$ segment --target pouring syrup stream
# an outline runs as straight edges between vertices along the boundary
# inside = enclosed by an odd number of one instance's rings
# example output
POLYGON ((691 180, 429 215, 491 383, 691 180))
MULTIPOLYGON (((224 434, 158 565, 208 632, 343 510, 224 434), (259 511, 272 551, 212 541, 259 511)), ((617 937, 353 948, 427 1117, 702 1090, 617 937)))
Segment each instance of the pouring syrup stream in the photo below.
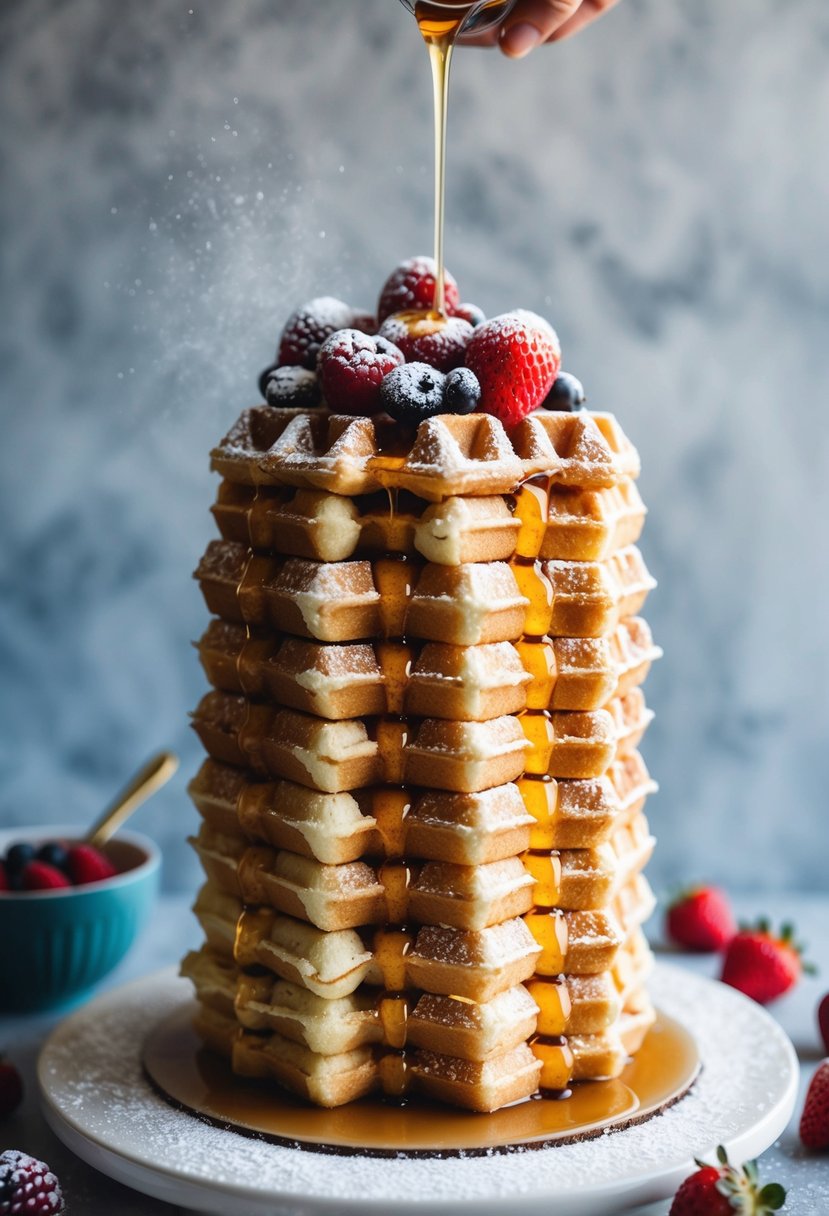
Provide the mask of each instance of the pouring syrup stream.
POLYGON ((427 46, 431 65, 434 99, 434 141, 435 163, 434 196, 434 258, 436 267, 433 311, 440 316, 446 316, 445 297, 444 235, 446 144, 449 74, 453 50, 458 37, 473 30, 479 32, 502 20, 512 6, 513 0, 479 0, 471 3, 467 0, 403 0, 404 4, 413 11, 421 34, 427 46))

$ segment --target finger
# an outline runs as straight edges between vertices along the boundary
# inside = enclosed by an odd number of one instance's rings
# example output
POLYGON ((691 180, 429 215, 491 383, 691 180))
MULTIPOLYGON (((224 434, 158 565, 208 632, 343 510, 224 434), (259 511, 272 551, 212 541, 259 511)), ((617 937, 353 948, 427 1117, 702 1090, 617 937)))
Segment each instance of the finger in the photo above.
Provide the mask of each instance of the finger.
POLYGON ((499 48, 508 56, 515 59, 523 58, 537 46, 553 38, 556 31, 576 15, 581 5, 581 0, 521 0, 501 29, 499 48))
POLYGON ((556 42, 569 38, 593 22, 618 3, 618 0, 583 0, 581 6, 570 18, 557 28, 547 41, 556 42))

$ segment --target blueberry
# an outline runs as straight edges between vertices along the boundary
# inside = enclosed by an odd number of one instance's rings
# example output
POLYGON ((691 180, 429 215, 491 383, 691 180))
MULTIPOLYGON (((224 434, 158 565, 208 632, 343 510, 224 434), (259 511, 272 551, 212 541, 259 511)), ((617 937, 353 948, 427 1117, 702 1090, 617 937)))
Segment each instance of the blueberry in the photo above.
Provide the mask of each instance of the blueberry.
POLYGON ((454 315, 461 317, 470 323, 475 329, 486 321, 486 315, 482 309, 476 305, 472 304, 462 303, 455 310, 454 315))
POLYGON ((478 378, 472 370, 467 368, 458 368, 447 374, 444 397, 444 408, 447 413, 466 414, 473 412, 479 404, 481 397, 481 388, 478 378))
POLYGON ((382 380, 380 391, 383 407, 397 421, 414 424, 442 412, 444 405, 444 392, 446 377, 443 373, 425 363, 411 362, 393 369, 382 380))
POLYGON ((36 851, 34 846, 29 843, 18 843, 13 845, 8 849, 5 860, 8 873, 10 877, 14 874, 20 874, 26 865, 35 858, 36 851))
POLYGON ((68 852, 66 848, 58 842, 48 842, 39 848, 36 855, 36 860, 42 862, 62 871, 67 871, 68 863, 68 852))
POLYGON ((586 398, 582 383, 572 374, 565 372, 560 372, 543 403, 543 407, 552 410, 574 412, 585 408, 586 398))
POLYGON ((266 396, 266 388, 268 379, 272 373, 276 370, 277 364, 271 364, 263 370, 260 374, 258 381, 259 392, 264 399, 266 396))
POLYGON ((260 378, 260 387, 264 383, 263 394, 268 405, 279 408, 312 408, 320 405, 321 397, 319 383, 316 373, 297 366, 284 366, 267 369, 260 378))

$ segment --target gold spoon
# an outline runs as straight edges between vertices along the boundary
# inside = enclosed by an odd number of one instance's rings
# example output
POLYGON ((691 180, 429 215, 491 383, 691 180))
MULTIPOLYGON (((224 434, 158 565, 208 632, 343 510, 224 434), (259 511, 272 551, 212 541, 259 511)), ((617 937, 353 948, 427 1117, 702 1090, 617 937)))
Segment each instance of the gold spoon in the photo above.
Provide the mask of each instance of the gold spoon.
POLYGON ((142 803, 167 783, 179 766, 179 759, 173 752, 163 751, 153 757, 140 769, 95 822, 85 835, 84 840, 95 847, 101 847, 142 803))

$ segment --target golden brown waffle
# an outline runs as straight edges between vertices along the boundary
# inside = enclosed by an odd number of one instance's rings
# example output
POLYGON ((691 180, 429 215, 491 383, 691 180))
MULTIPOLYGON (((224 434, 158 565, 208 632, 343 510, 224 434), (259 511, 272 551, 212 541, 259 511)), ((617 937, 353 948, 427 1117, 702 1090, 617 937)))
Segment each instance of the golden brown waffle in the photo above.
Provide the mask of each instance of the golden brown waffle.
POLYGON ((193 725, 211 759, 227 764, 251 767, 261 775, 286 779, 325 792, 352 790, 379 783, 407 783, 460 792, 475 792, 510 782, 523 771, 527 743, 519 721, 509 715, 483 722, 460 722, 428 718, 407 729, 397 719, 385 718, 367 722, 357 719, 335 722, 289 710, 248 703, 244 698, 213 691, 203 698, 193 715, 193 725))
POLYGON ((390 817, 395 831, 403 833, 400 846, 407 855, 473 866, 515 856, 527 849, 532 821, 514 783, 467 795, 435 790, 423 792, 385 787, 327 794, 285 781, 273 783, 251 781, 244 771, 208 759, 188 787, 192 799, 208 825, 222 832, 242 831, 250 841, 296 852, 328 864, 339 864, 367 856, 381 856, 394 845, 385 842, 381 825, 390 817))
MULTIPOLYGON (((509 560, 513 555, 521 523, 511 509, 511 496, 465 497, 454 495, 432 505, 413 495, 397 494, 391 506, 385 493, 352 498, 322 490, 246 487, 226 481, 221 484, 212 511, 222 538, 260 550, 326 562, 344 561, 356 556, 392 553, 423 557, 432 562, 449 565, 509 560)), ((598 491, 552 485, 549 497, 549 517, 539 549, 540 558, 600 562, 619 549, 638 541, 646 512, 634 483, 629 480, 598 491)))
POLYGON ((258 408, 246 410, 211 455, 213 469, 229 480, 246 485, 272 484, 331 490, 342 495, 353 496, 390 488, 402 489, 436 501, 454 494, 481 495, 507 493, 526 478, 544 471, 555 483, 592 488, 607 486, 638 475, 639 457, 611 415, 540 411, 524 419, 508 435, 498 420, 486 414, 437 416, 420 424, 413 442, 404 440, 399 425, 387 420, 258 408))
POLYGON ((540 1066, 527 1044, 521 1043, 509 1051, 482 1062, 464 1060, 427 1051, 417 1051, 411 1065, 412 1072, 419 1088, 430 1096, 451 1104, 482 1113, 493 1111, 528 1096, 538 1090, 540 1066))
POLYGON ((260 698, 334 720, 391 713, 479 721, 528 708, 579 711, 597 710, 615 695, 623 695, 643 682, 653 661, 661 655, 643 618, 625 618, 609 637, 596 639, 548 638, 514 644, 503 642, 472 646, 454 646, 437 643, 360 642, 337 645, 292 637, 279 638, 251 633, 245 626, 214 619, 196 645, 209 682, 219 690, 260 698))
MULTIPOLYGON (((388 920, 387 892, 382 880, 382 862, 372 865, 363 860, 330 866, 288 851, 247 844, 242 836, 223 835, 203 823, 197 837, 190 838, 212 887, 249 905, 269 907, 330 932, 388 920)), ((428 862, 413 868, 407 899, 408 913, 416 923, 441 923, 463 929, 479 930, 526 912, 532 905, 533 880, 517 857, 480 865, 460 866, 447 862, 428 862)))
MULTIPOLYGON (((251 556, 244 545, 230 541, 211 541, 195 573, 209 610, 224 620, 330 642, 345 642, 376 638, 406 637, 465 646, 502 641, 516 641, 525 631, 529 600, 521 591, 512 567, 503 562, 473 563, 458 566, 422 565, 395 558, 333 563, 251 556)), ((543 561, 538 568, 550 590, 537 627, 526 630, 534 636, 596 638, 610 634, 624 617, 637 615, 654 583, 636 546, 630 545, 604 562, 543 561)))

